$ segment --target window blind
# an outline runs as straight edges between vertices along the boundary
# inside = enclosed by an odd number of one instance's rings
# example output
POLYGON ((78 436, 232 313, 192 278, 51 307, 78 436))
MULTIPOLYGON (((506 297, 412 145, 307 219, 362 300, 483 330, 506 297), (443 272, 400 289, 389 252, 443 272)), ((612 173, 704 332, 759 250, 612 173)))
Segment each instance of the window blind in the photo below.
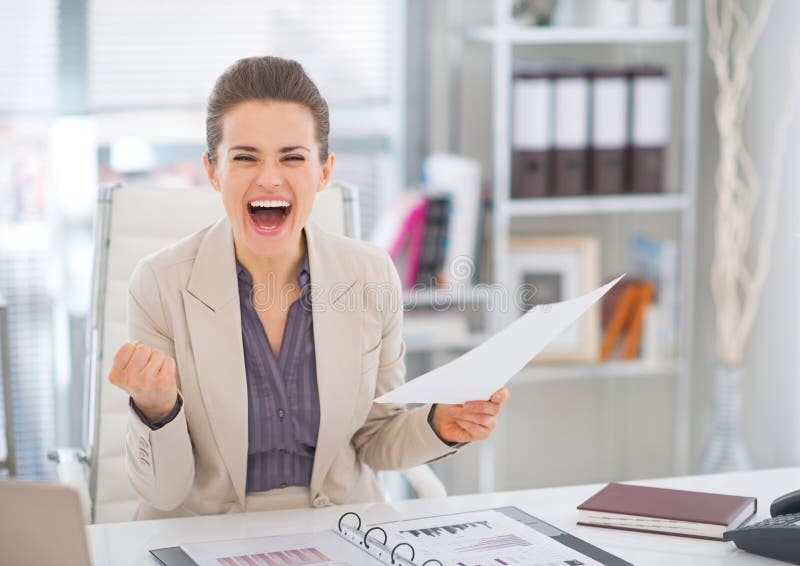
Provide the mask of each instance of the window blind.
POLYGON ((89 0, 89 80, 90 102, 95 110, 177 107, 204 107, 215 78, 232 62, 241 57, 267 54, 295 58, 303 64, 331 105, 368 101, 386 101, 390 98, 391 8, 395 0, 305 0, 301 2, 234 0, 223 3, 192 0, 89 0))
POLYGON ((58 61, 57 0, 0 0, 0 53, 0 112, 9 113, 53 110, 57 102, 57 67, 58 61))
POLYGON ((53 367, 52 362, 52 301, 49 287, 52 270, 52 251, 46 225, 41 222, 0 223, 0 242, 14 242, 13 246, 0 246, 0 291, 8 302, 10 341, 11 396, 13 403, 13 417, 18 476, 28 478, 48 478, 53 476, 53 465, 46 460, 47 451, 55 447, 53 367))

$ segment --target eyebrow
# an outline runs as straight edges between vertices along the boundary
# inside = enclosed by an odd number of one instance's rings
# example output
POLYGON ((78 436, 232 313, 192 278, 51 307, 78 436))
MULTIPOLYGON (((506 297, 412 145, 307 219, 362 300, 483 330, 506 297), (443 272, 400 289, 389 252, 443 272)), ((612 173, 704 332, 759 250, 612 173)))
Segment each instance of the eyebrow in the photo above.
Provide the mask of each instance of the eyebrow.
MULTIPOLYGON (((229 148, 228 152, 237 151, 237 150, 258 153, 259 151, 258 149, 252 146, 244 146, 240 145, 229 148)), ((278 151, 281 153, 286 153, 300 149, 302 149, 310 153, 310 149, 304 146, 300 145, 290 146, 283 147, 278 151)))

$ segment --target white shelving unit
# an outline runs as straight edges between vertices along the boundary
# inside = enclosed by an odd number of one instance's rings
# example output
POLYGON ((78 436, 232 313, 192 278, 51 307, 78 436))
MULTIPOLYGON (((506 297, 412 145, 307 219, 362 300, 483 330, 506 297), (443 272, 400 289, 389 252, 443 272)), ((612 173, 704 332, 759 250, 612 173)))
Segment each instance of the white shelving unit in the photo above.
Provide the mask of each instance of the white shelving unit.
POLYGON ((507 25, 503 28, 482 26, 464 27, 463 34, 466 39, 490 43, 509 42, 515 45, 556 45, 648 43, 652 44, 665 43, 684 43, 692 38, 692 29, 688 27, 646 28, 599 28, 577 27, 541 27, 521 26, 507 20, 507 25))
POLYGON ((514 379, 514 384, 522 384, 560 380, 599 379, 654 377, 674 374, 681 370, 682 362, 677 361, 653 363, 640 361, 623 362, 619 360, 601 364, 566 364, 532 365, 522 370, 514 379))
MULTIPOLYGON (((512 220, 529 218, 570 217, 595 217, 604 215, 669 214, 678 222, 680 266, 678 329, 679 341, 677 359, 654 364, 642 361, 588 364, 531 366, 514 378, 511 385, 557 380, 673 377, 675 381, 674 473, 681 474, 689 472, 691 370, 695 224, 696 215, 699 82, 701 11, 701 0, 685 0, 677 3, 683 8, 685 25, 662 28, 523 27, 512 21, 512 0, 494 0, 494 26, 462 26, 453 30, 450 45, 451 83, 451 104, 451 140, 453 150, 458 151, 458 131, 461 57, 465 42, 477 42, 491 49, 491 116, 493 176, 493 270, 495 282, 513 288, 515 282, 510 280, 509 241, 512 220), (682 95, 679 146, 670 148, 680 154, 679 186, 664 194, 511 199, 511 109, 514 49, 521 46, 557 46, 565 47, 602 45, 609 46, 624 45, 678 48, 682 54, 682 95)), ((482 492, 494 490, 493 444, 487 441, 481 452, 479 486, 482 492)), ((501 315, 490 319, 490 333, 497 330, 507 322, 501 315)))
POLYGON ((514 199, 501 204, 504 210, 499 211, 503 216, 514 217, 539 217, 642 213, 647 212, 678 212, 690 210, 695 204, 686 195, 676 194, 660 194, 658 195, 624 195, 527 199, 514 199))

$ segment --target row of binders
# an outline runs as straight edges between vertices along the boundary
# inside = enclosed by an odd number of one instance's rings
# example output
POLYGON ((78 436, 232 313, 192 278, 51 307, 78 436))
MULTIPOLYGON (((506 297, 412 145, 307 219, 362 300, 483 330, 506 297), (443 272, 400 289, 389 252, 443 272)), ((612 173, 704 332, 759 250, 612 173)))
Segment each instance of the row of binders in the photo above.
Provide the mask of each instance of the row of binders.
POLYGON ((665 68, 649 65, 630 67, 590 67, 569 63, 555 65, 530 62, 516 62, 514 69, 512 139, 512 198, 521 198, 596 194, 645 193, 663 193, 665 153, 670 134, 670 82, 665 68))
POLYGON ((384 210, 369 238, 371 242, 387 250, 396 264, 404 289, 471 285, 477 274, 479 248, 482 240, 481 207, 481 167, 479 161, 459 155, 439 153, 428 156, 423 164, 423 185, 417 190, 404 191, 394 196, 384 210))
POLYGON ((394 205, 400 222, 391 242, 388 251, 398 269, 404 289, 410 289, 417 285, 428 287, 436 287, 441 285, 445 266, 449 227, 452 209, 450 195, 444 193, 438 194, 408 193, 400 199, 395 201, 394 205))

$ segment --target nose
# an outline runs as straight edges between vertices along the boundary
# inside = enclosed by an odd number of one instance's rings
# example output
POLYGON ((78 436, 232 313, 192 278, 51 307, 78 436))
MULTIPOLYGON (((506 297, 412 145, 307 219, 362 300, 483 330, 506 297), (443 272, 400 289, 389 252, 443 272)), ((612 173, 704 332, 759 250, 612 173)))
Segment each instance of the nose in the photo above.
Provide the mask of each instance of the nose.
POLYGON ((263 187, 277 187, 281 186, 283 178, 280 165, 267 160, 265 160, 260 168, 258 173, 257 184, 263 187))

